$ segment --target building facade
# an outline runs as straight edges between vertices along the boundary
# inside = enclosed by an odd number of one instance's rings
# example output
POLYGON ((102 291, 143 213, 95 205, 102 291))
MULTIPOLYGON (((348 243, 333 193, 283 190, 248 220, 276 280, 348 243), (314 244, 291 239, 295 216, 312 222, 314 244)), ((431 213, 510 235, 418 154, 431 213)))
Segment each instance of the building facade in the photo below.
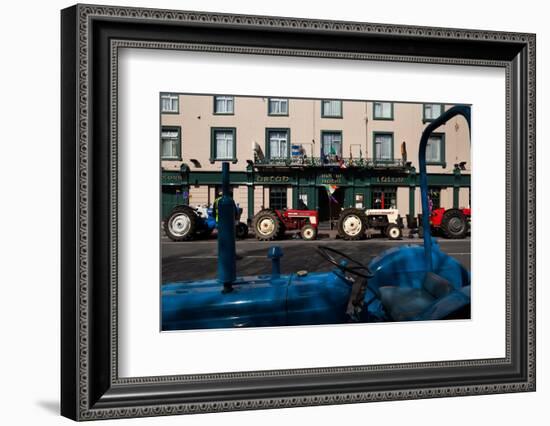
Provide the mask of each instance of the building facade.
MULTIPOLYGON (((453 105, 325 99, 277 98, 244 96, 160 93, 160 134, 162 177, 162 213, 164 218, 176 204, 202 205, 213 203, 221 184, 221 162, 231 162, 231 184, 235 201, 243 208, 243 219, 251 219, 261 208, 305 208, 318 210, 322 221, 336 218, 343 207, 371 208, 398 208, 402 216, 418 214, 421 209, 418 168, 418 149, 420 137, 426 125, 453 105)), ((455 117, 433 134, 427 147, 428 181, 430 196, 435 207, 469 207, 471 163, 469 129, 462 117, 455 117)))

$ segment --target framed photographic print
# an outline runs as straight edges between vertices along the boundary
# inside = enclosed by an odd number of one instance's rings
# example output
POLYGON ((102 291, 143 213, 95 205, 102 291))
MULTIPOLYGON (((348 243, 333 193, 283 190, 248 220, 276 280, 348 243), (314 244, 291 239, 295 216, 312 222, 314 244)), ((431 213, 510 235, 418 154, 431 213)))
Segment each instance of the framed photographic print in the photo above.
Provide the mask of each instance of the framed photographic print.
POLYGON ((528 391, 535 391, 535 36, 531 34, 84 5, 76 5, 61 12, 62 34, 62 415, 77 420, 132 417, 528 391))

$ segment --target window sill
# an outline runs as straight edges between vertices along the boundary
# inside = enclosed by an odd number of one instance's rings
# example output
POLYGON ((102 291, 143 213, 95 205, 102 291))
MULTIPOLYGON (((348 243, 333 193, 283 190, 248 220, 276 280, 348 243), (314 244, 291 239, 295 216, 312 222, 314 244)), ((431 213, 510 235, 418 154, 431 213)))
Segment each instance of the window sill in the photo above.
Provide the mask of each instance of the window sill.
POLYGON ((216 162, 232 162, 230 163, 235 164, 239 161, 238 160, 237 158, 228 159, 224 159, 210 158, 209 160, 211 164, 214 164, 216 162))

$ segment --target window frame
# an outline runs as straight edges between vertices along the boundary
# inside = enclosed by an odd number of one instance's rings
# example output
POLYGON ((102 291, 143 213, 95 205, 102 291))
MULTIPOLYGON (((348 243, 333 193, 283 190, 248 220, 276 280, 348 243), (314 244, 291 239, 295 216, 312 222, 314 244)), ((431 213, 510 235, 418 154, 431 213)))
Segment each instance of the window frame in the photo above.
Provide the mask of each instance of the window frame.
POLYGON ((277 97, 269 97, 268 99, 267 106, 267 110, 268 116, 289 116, 290 101, 289 98, 277 97), (271 101, 273 100, 285 100, 287 104, 287 109, 286 113, 275 113, 271 112, 271 101))
MULTIPOLYGON (((275 189, 279 190, 280 189, 284 189, 284 195, 285 193, 284 201, 285 199, 284 206, 285 207, 278 207, 275 209, 281 210, 288 209, 288 189, 289 187, 285 185, 270 185, 269 188, 269 195, 268 193, 269 199, 269 207, 270 209, 274 209, 271 200, 272 195, 272 191, 275 189)), ((281 199, 283 199, 282 196, 281 199)))
POLYGON ((265 147, 264 145, 265 158, 271 160, 270 138, 269 136, 270 132, 287 132, 287 153, 286 157, 275 157, 281 159, 290 159, 291 155, 291 128, 275 128, 269 127, 265 129, 265 147))
POLYGON ((378 164, 391 163, 395 161, 395 154, 394 147, 395 143, 394 132, 388 131, 373 131, 372 136, 372 143, 373 163, 378 164), (387 160, 385 159, 376 159, 376 137, 380 135, 391 136, 391 158, 387 160))
POLYGON ((238 162, 237 155, 237 131, 236 127, 211 127, 210 131, 211 135, 210 148, 210 158, 209 160, 211 164, 217 162, 230 161, 234 164, 238 162), (218 159, 217 156, 216 131, 217 133, 219 131, 232 132, 233 136, 233 157, 231 158, 218 159))
POLYGON ((445 110, 445 104, 443 103, 423 103, 422 105, 423 123, 431 122, 435 120, 438 117, 434 118, 427 118, 426 115, 426 106, 429 105, 437 105, 441 106, 441 111, 440 116, 445 110))
MULTIPOLYGON (((428 159, 426 159, 426 165, 438 166, 442 166, 444 169, 446 166, 446 153, 445 149, 446 141, 446 136, 445 132, 433 132, 430 136, 430 138, 435 137, 441 137, 440 156, 440 160, 438 161, 428 161, 428 159)), ((429 138, 427 143, 428 144, 429 142, 429 138)))
MULTIPOLYGON (((323 138, 325 134, 334 133, 339 133, 341 138, 341 153, 336 155, 343 159, 344 146, 343 137, 343 130, 321 130, 320 133, 320 151, 322 150, 321 149, 324 145, 324 140, 323 138)), ((324 152, 325 156, 331 155, 330 154, 330 152, 324 152)), ((320 157, 321 156, 321 152, 319 152, 320 157)))
POLYGON ((183 157, 182 156, 182 127, 177 125, 161 125, 160 130, 159 138, 160 142, 161 161, 181 161, 183 157), (171 131, 169 130, 175 131, 174 130, 178 132, 177 141, 177 157, 163 157, 163 138, 162 133, 165 131, 171 131))
POLYGON ((159 104, 160 113, 163 114, 172 114, 176 115, 180 113, 180 95, 176 93, 166 92, 161 92, 160 95, 159 100, 160 106, 159 104), (162 106, 163 96, 172 96, 176 97, 177 101, 177 106, 176 111, 163 111, 162 106))
POLYGON ((382 101, 373 101, 372 103, 373 107, 372 116, 373 116, 373 120, 383 120, 390 121, 394 120, 394 102, 382 101), (383 104, 386 103, 390 104, 390 117, 381 117, 376 115, 376 104, 383 104))
POLYGON ((343 101, 339 99, 321 99, 321 118, 327 118, 342 119, 343 117, 343 101), (333 101, 340 102, 340 115, 329 115, 325 114, 324 102, 328 102, 326 101, 335 102, 333 101))
POLYGON ((235 101, 236 97, 232 95, 213 95, 213 115, 224 115, 228 116, 236 114, 235 113, 235 101), (220 112, 216 111, 217 99, 222 97, 229 98, 233 98, 233 108, 231 112, 220 112))

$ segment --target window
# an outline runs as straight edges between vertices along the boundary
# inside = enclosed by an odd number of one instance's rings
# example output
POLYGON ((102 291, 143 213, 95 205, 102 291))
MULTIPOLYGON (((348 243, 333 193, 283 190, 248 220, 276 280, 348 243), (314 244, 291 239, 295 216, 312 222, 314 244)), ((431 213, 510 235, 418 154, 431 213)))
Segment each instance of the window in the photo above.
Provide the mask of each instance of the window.
POLYGON ((337 118, 342 118, 342 101, 338 100, 322 100, 322 109, 321 113, 322 117, 337 118))
POLYGON ((342 132, 338 131, 322 131, 322 144, 323 152, 325 156, 335 156, 342 157, 342 132))
POLYGON ((373 115, 373 119, 389 120, 393 120, 393 103, 389 102, 375 102, 374 105, 373 115))
POLYGON ((372 209, 382 209, 397 208, 397 187, 374 187, 372 194, 372 209))
POLYGON ((289 155, 289 131, 286 129, 267 129, 267 148, 266 150, 269 158, 287 158, 289 155))
POLYGON ((443 105, 441 104, 424 104, 423 107, 423 119, 426 123, 426 121, 431 121, 437 118, 442 114, 443 110, 443 105))
POLYGON ((166 160, 177 160, 181 159, 181 140, 180 136, 181 136, 180 128, 176 127, 162 127, 161 132, 161 159, 166 160))
POLYGON ((179 113, 179 96, 175 94, 169 94, 163 93, 165 94, 161 94, 161 113, 179 113))
POLYGON ((287 188, 283 186, 271 186, 269 193, 269 203, 270 209, 282 210, 287 208, 287 188))
POLYGON ((236 130, 233 128, 212 128, 211 145, 211 161, 222 160, 227 160, 236 161, 236 130))
POLYGON ((214 96, 214 114, 234 114, 234 96, 214 96))
POLYGON ((444 143, 444 134, 432 134, 428 140, 426 148, 426 164, 445 164, 444 143))
POLYGON ((287 116, 288 114, 288 99, 276 98, 269 98, 268 105, 268 114, 271 115, 280 115, 287 116))
POLYGON ((375 133, 373 137, 374 141, 374 160, 377 162, 393 161, 393 133, 375 133))

